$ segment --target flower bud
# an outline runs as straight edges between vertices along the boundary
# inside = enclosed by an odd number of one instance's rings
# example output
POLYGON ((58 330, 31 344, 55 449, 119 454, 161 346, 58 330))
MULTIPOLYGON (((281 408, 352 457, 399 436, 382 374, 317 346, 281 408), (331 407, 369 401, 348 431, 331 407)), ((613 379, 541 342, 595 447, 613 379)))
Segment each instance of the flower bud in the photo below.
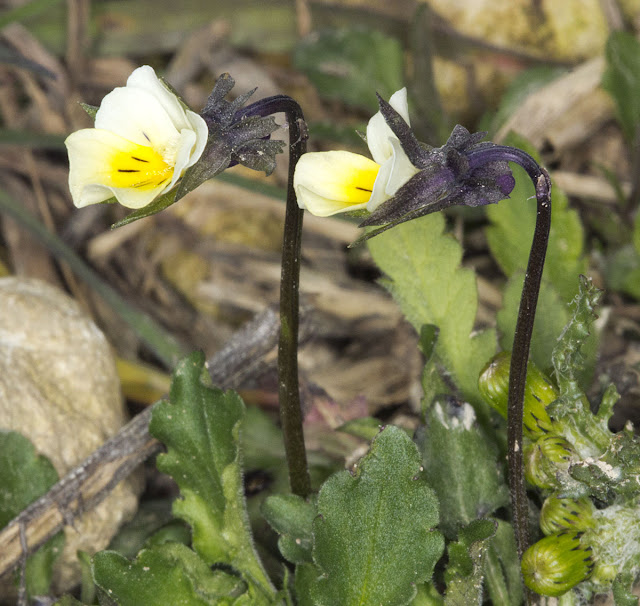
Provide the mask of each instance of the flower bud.
POLYGON ((564 531, 581 531, 594 527, 593 513, 595 508, 591 500, 587 497, 582 497, 577 499, 569 498, 560 498, 552 495, 545 500, 540 515, 540 527, 545 535, 550 535, 564 531))
POLYGON ((576 453, 571 443, 561 436, 551 434, 542 436, 531 446, 526 449, 524 454, 525 462, 525 478, 533 485, 545 489, 553 489, 557 483, 557 471, 566 471, 573 457, 576 453))
POLYGON ((565 532, 545 537, 527 549, 523 556, 521 567, 526 586, 539 594, 546 596, 560 596, 579 583, 587 579, 593 571, 594 564, 591 549, 581 543, 582 532, 565 532))
MULTIPOLYGON (((523 429, 526 436, 535 439, 550 432, 553 428, 552 422, 545 409, 547 405, 557 399, 558 393, 548 379, 538 369, 533 363, 529 361, 527 369, 527 376, 525 388, 524 403, 523 429)), ((511 352, 503 351, 491 360, 480 374, 478 385, 480 392, 484 399, 504 417, 507 417, 509 374, 511 359, 511 352)))

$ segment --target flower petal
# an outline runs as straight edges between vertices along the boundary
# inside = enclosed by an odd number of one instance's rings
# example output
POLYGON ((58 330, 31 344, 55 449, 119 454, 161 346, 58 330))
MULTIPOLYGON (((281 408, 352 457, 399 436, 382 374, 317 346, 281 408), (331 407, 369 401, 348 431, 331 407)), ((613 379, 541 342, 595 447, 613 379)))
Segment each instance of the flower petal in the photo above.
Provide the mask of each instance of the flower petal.
POLYGON ((380 166, 364 156, 344 151, 331 151, 304 154, 297 164, 294 179, 294 186, 298 199, 298 205, 319 216, 328 216, 336 213, 365 208, 370 197, 380 166))
POLYGON ((391 159, 392 165, 392 169, 385 187, 385 193, 389 196, 394 195, 398 189, 413 177, 419 170, 411 162, 405 153, 400 142, 396 137, 390 140, 393 151, 391 159))
POLYGON ((379 172, 374 184, 371 196, 365 208, 370 212, 375 210, 390 197, 386 192, 388 182, 391 176, 394 162, 393 158, 390 158, 380 166, 379 172))
POLYGON ((152 67, 146 65, 138 68, 132 72, 127 81, 126 89, 138 88, 144 90, 155 97, 167 114, 178 131, 192 126, 187 119, 185 108, 178 98, 158 77, 152 67))
MULTIPOLYGON (((186 108, 180 100, 166 85, 163 81, 158 78, 154 70, 149 66, 140 66, 130 75, 127 81, 127 88, 139 88, 153 95, 166 112, 177 131, 190 130, 196 132, 196 143, 189 156, 189 160, 183 168, 191 167, 200 157, 206 145, 208 137, 208 128, 204 119, 196 113, 186 108)), ((182 149, 182 144, 178 144, 178 149, 182 149)))
POLYGON ((330 199, 322 196, 310 190, 303 186, 299 186, 296 190, 297 201, 300 207, 309 210, 313 215, 321 217, 326 217, 345 212, 349 212, 366 208, 366 203, 354 204, 348 203, 343 200, 330 199))
POLYGON ((180 138, 178 143, 174 169, 173 177, 167 189, 171 189, 183 174, 186 169, 194 164, 202 153, 202 148, 196 156, 198 142, 196 133, 192 130, 188 129, 183 129, 180 134, 180 138))
MULTIPOLYGON (((179 131, 173 123, 170 116, 165 110, 157 98, 147 91, 140 88, 127 88, 121 87, 113 90, 105 96, 96 115, 95 128, 110 131, 135 143, 152 147, 164 155, 176 154, 173 148, 179 136, 179 131)), ((168 158, 171 164, 172 159, 168 158)))
MULTIPOLYGON (((387 124, 381 113, 377 112, 368 122, 366 136, 368 145, 373 159, 379 164, 384 164, 393 154, 393 150, 389 140, 396 138, 394 134, 387 124)), ((392 95, 389 101, 390 105, 402 116, 405 121, 409 124, 409 119, 407 97, 407 89, 403 88, 392 95)))
POLYGON ((138 145, 112 132, 98 129, 83 129, 72 134, 65 141, 68 151, 70 164, 69 185, 74 204, 78 207, 104 201, 115 195, 121 204, 130 208, 140 208, 149 203, 168 188, 174 174, 173 167, 166 164, 161 156, 154 150, 147 146, 138 145))

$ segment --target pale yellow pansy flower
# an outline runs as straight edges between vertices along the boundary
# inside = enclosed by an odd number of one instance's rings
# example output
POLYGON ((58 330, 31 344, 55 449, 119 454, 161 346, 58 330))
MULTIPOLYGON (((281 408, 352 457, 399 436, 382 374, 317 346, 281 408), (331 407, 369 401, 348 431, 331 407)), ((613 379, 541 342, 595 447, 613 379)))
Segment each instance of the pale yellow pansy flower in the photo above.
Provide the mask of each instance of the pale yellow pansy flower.
POLYGON ((178 98, 156 75, 151 67, 143 66, 133 71, 124 87, 117 88, 105 96, 95 117, 95 127, 74 132, 66 140, 70 164, 69 185, 74 204, 79 208, 115 197, 123 206, 134 209, 145 207, 160 195, 171 190, 186 170, 200 158, 207 142, 208 128, 203 118, 194 112, 186 109, 178 98))
MULTIPOLYGON (((404 152, 399 142, 379 111, 369 121, 366 134, 367 143, 373 160, 361 155, 345 151, 311 152, 303 155, 297 163, 294 178, 294 186, 299 207, 305 209, 318 216, 328 216, 339 213, 365 209, 372 212, 383 202, 393 196, 399 188, 418 172, 404 152)), ((389 104, 409 123, 406 87, 391 96, 389 104)))

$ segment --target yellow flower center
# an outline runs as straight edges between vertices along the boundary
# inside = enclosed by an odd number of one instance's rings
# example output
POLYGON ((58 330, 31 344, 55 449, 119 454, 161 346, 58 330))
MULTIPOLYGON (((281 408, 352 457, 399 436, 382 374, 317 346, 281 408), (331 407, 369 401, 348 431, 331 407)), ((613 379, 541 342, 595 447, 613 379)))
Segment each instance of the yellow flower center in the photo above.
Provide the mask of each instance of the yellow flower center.
POLYGON ((352 168, 350 179, 344 183, 344 190, 343 197, 344 201, 354 205, 367 203, 370 199, 373 188, 379 169, 379 165, 373 162, 369 162, 366 167, 352 168))
POLYGON ((125 149, 118 150, 112 157, 108 171, 111 186, 121 188, 133 188, 144 190, 156 188, 172 179, 174 167, 168 164, 160 153, 151 147, 132 143, 125 149))

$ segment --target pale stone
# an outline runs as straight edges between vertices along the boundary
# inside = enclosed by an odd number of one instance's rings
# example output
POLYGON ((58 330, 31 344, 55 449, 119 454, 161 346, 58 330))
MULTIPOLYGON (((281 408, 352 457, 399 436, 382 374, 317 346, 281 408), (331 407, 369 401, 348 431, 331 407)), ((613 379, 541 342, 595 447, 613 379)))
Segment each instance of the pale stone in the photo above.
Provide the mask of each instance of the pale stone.
MULTIPOLYGON (((31 279, 9 277, 0 279, 0 428, 18 432, 32 441, 38 453, 48 457, 61 477, 117 432, 127 420, 113 354, 105 337, 94 323, 71 298, 47 283, 31 279)), ((67 527, 64 553, 57 564, 55 587, 56 591, 65 591, 78 582, 80 571, 76 555, 78 549, 92 553, 105 548, 121 524, 132 516, 137 506, 138 482, 133 478, 124 481, 97 507, 74 522, 74 527, 67 527)))
MULTIPOLYGON (((436 86, 448 113, 458 120, 476 119, 479 112, 496 106, 509 83, 528 64, 519 59, 519 54, 562 63, 575 64, 602 54, 609 32, 609 28, 600 0, 542 0, 535 2, 528 0, 422 0, 447 22, 460 34, 504 51, 494 52, 479 45, 468 48, 462 43, 459 51, 452 56, 436 57, 434 68, 436 86)), ((629 13, 640 0, 628 0, 627 18, 632 18, 629 13)))

